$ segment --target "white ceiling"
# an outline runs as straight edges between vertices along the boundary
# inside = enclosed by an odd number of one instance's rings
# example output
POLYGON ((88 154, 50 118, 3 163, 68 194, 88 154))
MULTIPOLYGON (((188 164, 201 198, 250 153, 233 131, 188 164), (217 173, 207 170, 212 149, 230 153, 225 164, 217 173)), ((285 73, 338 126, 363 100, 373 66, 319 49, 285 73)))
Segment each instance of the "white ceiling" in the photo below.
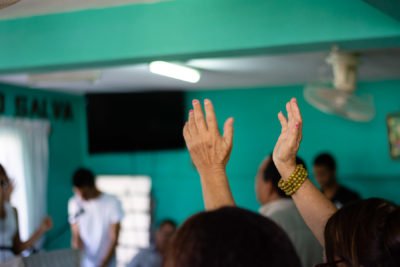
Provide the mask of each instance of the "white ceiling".
MULTIPOLYGON (((144 64, 89 70, 75 72, 73 76, 77 74, 91 74, 100 75, 95 82, 86 81, 74 82, 61 82, 33 83, 28 74, 5 75, 0 77, 0 82, 13 84, 36 88, 46 88, 52 90, 64 91, 72 93, 126 91, 136 91, 160 89, 207 89, 241 88, 261 86, 270 86, 300 84, 315 81, 331 79, 331 68, 324 62, 328 53, 313 52, 309 53, 244 57, 228 58, 202 59, 187 61, 187 65, 200 69, 202 76, 199 83, 193 84, 149 73, 148 65, 144 64)), ((372 80, 395 79, 400 78, 400 47, 399 49, 368 51, 361 52, 359 74, 359 80, 372 80)), ((65 72, 60 74, 66 76, 65 72)))
POLYGON ((159 2, 162 0, 83 0, 21 0, 15 4, 4 9, 0 9, 0 19, 8 19, 20 17, 26 17, 46 14, 53 13, 58 13, 67 12, 85 9, 89 9, 102 8, 106 7, 139 3, 148 3, 159 2))

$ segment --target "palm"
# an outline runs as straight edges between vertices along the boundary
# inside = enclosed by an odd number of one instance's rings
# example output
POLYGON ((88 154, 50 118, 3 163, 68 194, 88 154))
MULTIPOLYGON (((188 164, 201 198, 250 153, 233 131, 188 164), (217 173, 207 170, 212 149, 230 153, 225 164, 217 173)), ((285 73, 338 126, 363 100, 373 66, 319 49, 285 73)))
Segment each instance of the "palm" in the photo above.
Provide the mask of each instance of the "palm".
POLYGON ((299 108, 295 99, 292 99, 286 106, 287 111, 288 115, 288 119, 280 112, 278 116, 280 122, 282 127, 281 133, 278 139, 274 149, 273 156, 273 160, 282 176, 283 177, 287 177, 290 172, 292 171, 296 164, 296 155, 299 149, 300 144, 302 136, 302 120, 299 108))

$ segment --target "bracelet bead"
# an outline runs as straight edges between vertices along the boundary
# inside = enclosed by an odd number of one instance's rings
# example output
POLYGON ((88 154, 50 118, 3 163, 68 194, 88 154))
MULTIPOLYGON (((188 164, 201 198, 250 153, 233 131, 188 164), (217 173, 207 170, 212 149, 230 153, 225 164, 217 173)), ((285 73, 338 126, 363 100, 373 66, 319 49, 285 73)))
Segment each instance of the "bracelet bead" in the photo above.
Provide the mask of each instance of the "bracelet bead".
POLYGON ((300 165, 297 165, 295 170, 289 177, 286 181, 281 178, 278 184, 278 187, 285 192, 286 195, 290 196, 294 194, 302 185, 304 183, 308 176, 308 174, 306 170, 303 165, 299 164, 300 165))

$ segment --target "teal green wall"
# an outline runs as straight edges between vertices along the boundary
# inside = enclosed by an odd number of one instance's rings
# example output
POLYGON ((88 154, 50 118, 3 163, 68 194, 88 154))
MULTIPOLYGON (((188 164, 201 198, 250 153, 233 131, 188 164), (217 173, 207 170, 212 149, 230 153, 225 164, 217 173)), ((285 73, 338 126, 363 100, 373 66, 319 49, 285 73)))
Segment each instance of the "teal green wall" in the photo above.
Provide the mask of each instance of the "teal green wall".
POLYGON ((164 59, 175 60, 203 57, 245 54, 255 54, 280 51, 289 52, 312 50, 327 50, 334 44, 346 49, 355 49, 395 47, 400 45, 400 22, 360 0, 337 0, 333 1, 321 0, 252 0, 250 5, 248 0, 174 0, 151 4, 139 4, 101 9, 84 10, 72 12, 6 20, 0 20, 0 73, 40 70, 48 70, 116 64, 142 62, 164 59))
MULTIPOLYGON (((0 84, 0 93, 5 94, 6 102, 6 111, 5 116, 10 117, 14 117, 15 113, 14 106, 14 99, 16 95, 26 96, 30 101, 34 98, 47 100, 49 104, 55 101, 66 101, 72 104, 74 119, 71 121, 65 121, 57 120, 53 117, 50 117, 51 129, 51 133, 49 139, 49 156, 48 191, 47 195, 48 199, 48 214, 53 218, 55 227, 53 231, 49 233, 50 237, 54 235, 55 231, 58 231, 63 224, 67 222, 67 201, 72 194, 71 183, 71 175, 76 168, 81 165, 83 156, 81 132, 82 132, 82 114, 81 110, 84 105, 83 98, 79 96, 35 90, 0 84)), ((65 247, 69 245, 69 234, 65 234, 58 240, 52 244, 52 248, 61 247, 65 247)))
MULTIPOLYGON (((358 190, 364 197, 379 196, 400 202, 400 161, 394 161, 389 157, 386 123, 387 113, 400 111, 400 80, 394 81, 360 83, 359 93, 372 93, 375 97, 377 109, 377 117, 370 123, 356 123, 321 113, 305 103, 302 97, 302 86, 296 86, 218 91, 199 91, 187 93, 187 105, 194 98, 210 98, 214 101, 220 122, 230 116, 235 116, 235 144, 228 170, 233 192, 238 204, 255 211, 258 207, 254 192, 254 176, 261 159, 272 150, 279 131, 279 124, 276 119, 277 112, 284 107, 284 103, 292 96, 298 97, 304 116, 304 139, 300 153, 309 164, 316 153, 329 150, 339 159, 339 177, 342 182, 358 190)), ((83 165, 92 168, 98 174, 147 174, 153 178, 153 194, 156 201, 156 221, 169 216, 181 222, 193 213, 203 210, 203 205, 199 178, 191 163, 188 153, 184 150, 180 151, 94 155, 87 154, 87 134, 85 124, 84 99, 79 96, 74 96, 0 85, 0 92, 5 93, 10 106, 13 95, 22 94, 31 98, 36 97, 51 99, 69 100, 73 106, 75 118, 72 122, 64 122, 51 119, 52 131, 50 138, 50 154, 48 204, 49 213, 54 219, 56 230, 66 221, 67 211, 67 200, 72 195, 70 181, 71 174, 76 167, 83 165)), ((50 248, 69 247, 69 233, 54 244, 50 248)), ((6 116, 12 116, 14 110, 9 110, 6 116)))
MULTIPOLYGON (((254 192, 254 178, 258 165, 265 155, 271 152, 280 129, 276 116, 279 110, 284 109, 284 103, 293 96, 298 97, 304 116, 304 139, 300 153, 310 166, 313 156, 322 151, 331 151, 339 160, 339 178, 342 183, 353 187, 365 197, 379 196, 400 202, 400 161, 394 161, 389 156, 386 120, 387 113, 400 111, 400 81, 393 81, 360 83, 358 93, 373 93, 376 103, 377 117, 370 123, 356 123, 322 113, 305 103, 302 94, 302 86, 251 89, 247 90, 205 91, 188 92, 187 103, 193 98, 209 98, 214 101, 220 122, 230 116, 235 116, 235 134, 233 154, 228 169, 229 177, 235 198, 239 205, 255 210, 258 208, 254 192)), ((203 209, 200 184, 187 152, 185 150, 168 152, 113 154, 92 156, 87 154, 84 158, 85 164, 101 174, 149 174, 153 179, 154 196, 157 204, 156 218, 173 217, 180 221, 194 213, 203 209)), ((86 131, 83 137, 86 139, 86 131)))

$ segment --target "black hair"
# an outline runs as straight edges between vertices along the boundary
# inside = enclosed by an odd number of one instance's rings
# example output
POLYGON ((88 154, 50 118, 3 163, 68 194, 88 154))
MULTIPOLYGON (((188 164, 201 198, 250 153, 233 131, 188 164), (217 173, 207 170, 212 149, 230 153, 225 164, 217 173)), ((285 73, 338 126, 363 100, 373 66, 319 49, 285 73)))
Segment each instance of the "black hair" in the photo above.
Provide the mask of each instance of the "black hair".
POLYGON ((200 213, 193 216, 186 221, 172 238, 171 242, 167 249, 164 262, 163 267, 218 267, 222 266, 237 267, 262 267, 266 266, 275 267, 300 267, 301 264, 297 254, 288 236, 276 223, 265 217, 249 211, 235 207, 226 207, 215 210, 200 213))
POLYGON ((335 171, 337 166, 336 167, 336 162, 334 158, 331 154, 327 153, 321 153, 323 154, 319 154, 314 160, 314 166, 322 166, 326 167, 331 171, 335 171))
MULTIPOLYGON (((290 196, 287 196, 278 186, 279 181, 281 178, 281 176, 274 163, 272 155, 270 155, 270 159, 263 174, 263 179, 265 182, 270 181, 275 189, 275 190, 279 195, 280 197, 285 198, 290 198, 290 196)), ((302 164, 306 169, 306 165, 304 161, 304 160, 299 157, 296 157, 296 164, 302 164)))
POLYGON ((80 169, 76 170, 73 176, 72 182, 74 187, 79 187, 77 188, 86 187, 95 187, 95 176, 91 170, 84 168, 78 168, 80 169))

